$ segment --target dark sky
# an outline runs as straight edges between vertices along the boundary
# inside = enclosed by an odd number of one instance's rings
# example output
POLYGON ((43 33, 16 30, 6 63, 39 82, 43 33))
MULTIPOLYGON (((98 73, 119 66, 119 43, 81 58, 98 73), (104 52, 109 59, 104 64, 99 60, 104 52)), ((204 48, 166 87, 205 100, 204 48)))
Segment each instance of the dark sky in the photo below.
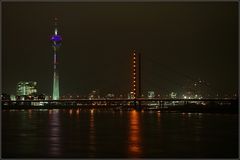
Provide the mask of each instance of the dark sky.
POLYGON ((2 71, 3 91, 12 94, 16 94, 16 84, 20 81, 38 81, 38 91, 47 94, 52 95, 53 63, 53 50, 49 38, 53 31, 53 17, 59 17, 59 31, 63 38, 63 42, 59 54, 60 94, 86 94, 95 89, 99 89, 102 94, 112 92, 117 94, 130 92, 131 54, 133 48, 142 53, 142 82, 144 91, 153 90, 160 93, 173 91, 177 91, 189 81, 200 78, 207 81, 218 91, 224 93, 232 93, 237 91, 238 87, 238 2, 184 2, 128 3, 31 3, 22 2, 16 3, 2 2, 3 30, 2 71))

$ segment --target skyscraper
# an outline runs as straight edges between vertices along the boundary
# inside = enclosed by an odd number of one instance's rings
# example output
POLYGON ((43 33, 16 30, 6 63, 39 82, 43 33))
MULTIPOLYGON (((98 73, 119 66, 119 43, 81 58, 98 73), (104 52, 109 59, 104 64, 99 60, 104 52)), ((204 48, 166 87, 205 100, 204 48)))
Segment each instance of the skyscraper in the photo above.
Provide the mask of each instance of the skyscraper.
POLYGON ((37 84, 37 82, 29 81, 31 82, 24 82, 22 81, 18 83, 17 86, 17 95, 20 96, 30 95, 37 92, 36 86, 37 84))
POLYGON ((54 59, 53 64, 54 62, 54 67, 53 84, 53 92, 52 99, 55 100, 59 100, 59 75, 57 66, 58 64, 58 59, 59 49, 61 45, 62 39, 62 38, 58 33, 58 21, 57 23, 58 19, 56 17, 54 20, 54 35, 51 36, 51 38, 54 54, 54 59))

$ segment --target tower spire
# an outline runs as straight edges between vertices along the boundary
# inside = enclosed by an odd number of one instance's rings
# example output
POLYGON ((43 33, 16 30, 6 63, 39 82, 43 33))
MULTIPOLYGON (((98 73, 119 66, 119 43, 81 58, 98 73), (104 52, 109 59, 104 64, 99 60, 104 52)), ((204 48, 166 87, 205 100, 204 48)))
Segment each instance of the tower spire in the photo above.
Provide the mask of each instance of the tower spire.
POLYGON ((54 34, 57 35, 58 33, 58 28, 57 30, 58 22, 58 18, 56 16, 54 19, 54 34))

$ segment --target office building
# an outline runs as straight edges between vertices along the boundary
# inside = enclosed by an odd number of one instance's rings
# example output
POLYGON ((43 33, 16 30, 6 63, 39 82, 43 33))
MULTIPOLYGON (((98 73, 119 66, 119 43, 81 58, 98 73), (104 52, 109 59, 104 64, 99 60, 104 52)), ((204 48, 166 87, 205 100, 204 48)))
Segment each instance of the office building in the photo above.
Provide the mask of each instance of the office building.
POLYGON ((18 83, 17 86, 17 95, 20 96, 30 95, 36 93, 37 93, 37 88, 36 90, 37 82, 32 81, 26 82, 22 81, 18 83))

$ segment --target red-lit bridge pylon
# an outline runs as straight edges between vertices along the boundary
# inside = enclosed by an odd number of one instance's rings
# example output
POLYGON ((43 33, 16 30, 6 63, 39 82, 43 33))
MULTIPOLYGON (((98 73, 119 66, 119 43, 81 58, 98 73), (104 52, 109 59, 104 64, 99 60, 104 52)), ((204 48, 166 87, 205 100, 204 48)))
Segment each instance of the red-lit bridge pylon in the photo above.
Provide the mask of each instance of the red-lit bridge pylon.
POLYGON ((141 55, 140 53, 136 53, 136 52, 134 49, 132 56, 132 85, 131 94, 130 92, 131 99, 134 99, 134 104, 137 105, 137 104, 140 105, 140 101, 137 102, 137 98, 141 98, 141 55))

